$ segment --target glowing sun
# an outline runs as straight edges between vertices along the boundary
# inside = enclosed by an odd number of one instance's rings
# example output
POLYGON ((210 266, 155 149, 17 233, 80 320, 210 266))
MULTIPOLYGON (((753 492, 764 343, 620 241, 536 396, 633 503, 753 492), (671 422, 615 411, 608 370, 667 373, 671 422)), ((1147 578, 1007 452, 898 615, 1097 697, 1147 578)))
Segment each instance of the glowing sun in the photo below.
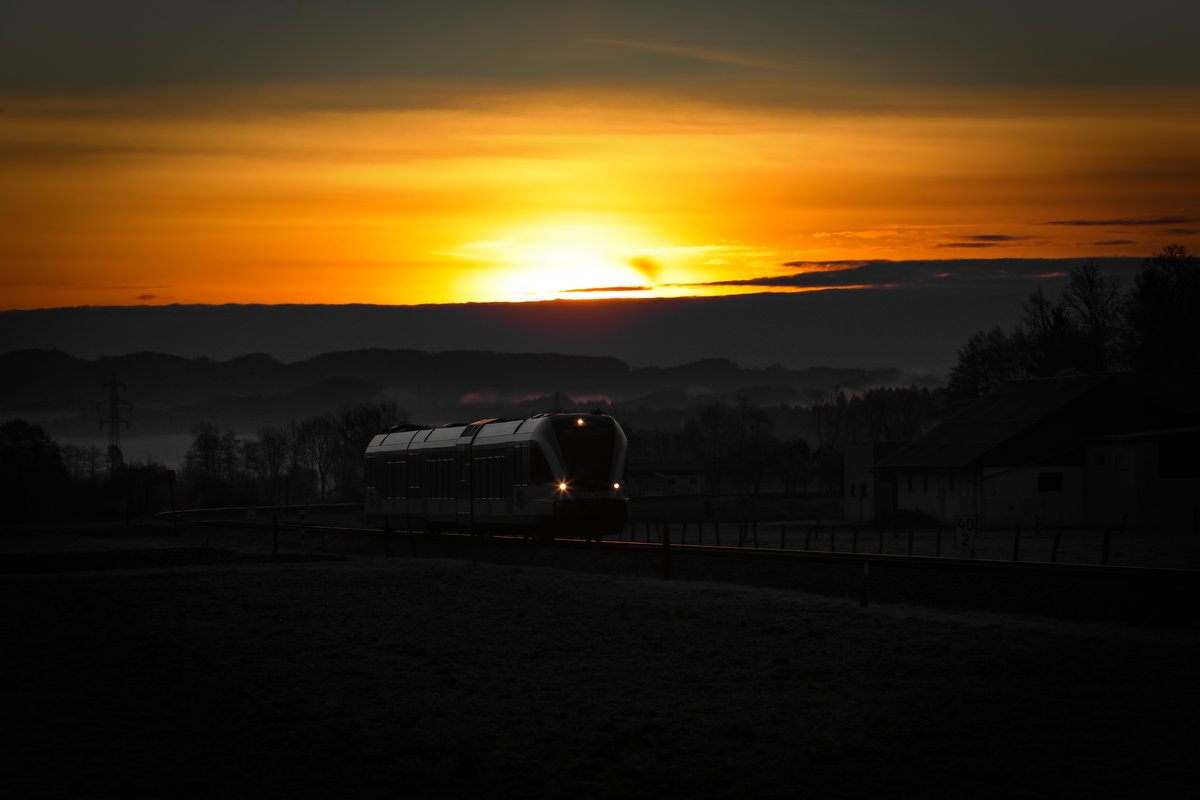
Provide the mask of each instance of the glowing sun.
POLYGON ((507 301, 540 300, 561 297, 584 299, 643 295, 653 288, 652 260, 638 255, 653 248, 647 237, 628 227, 616 225, 557 224, 507 231, 495 241, 478 244, 478 259, 486 264, 485 281, 490 298, 507 301))

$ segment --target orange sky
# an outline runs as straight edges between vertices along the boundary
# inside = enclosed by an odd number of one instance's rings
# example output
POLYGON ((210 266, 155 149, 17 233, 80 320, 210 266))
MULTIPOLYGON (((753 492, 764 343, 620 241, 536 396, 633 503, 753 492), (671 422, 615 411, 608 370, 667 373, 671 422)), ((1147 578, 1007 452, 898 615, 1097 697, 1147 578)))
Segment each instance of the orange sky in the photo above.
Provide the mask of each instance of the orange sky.
POLYGON ((1 309, 152 303, 429 303, 537 299, 558 296, 658 296, 751 290, 696 285, 796 273, 795 262, 898 259, 1148 256, 1170 241, 1200 249, 1200 94, 1193 85, 1040 85, 1012 80, 973 85, 884 84, 844 72, 817 82, 775 50, 616 38, 584 40, 598 52, 704 66, 704 76, 664 71, 656 81, 489 79, 483 76, 252 79, 27 87, 0 80, 1 309))

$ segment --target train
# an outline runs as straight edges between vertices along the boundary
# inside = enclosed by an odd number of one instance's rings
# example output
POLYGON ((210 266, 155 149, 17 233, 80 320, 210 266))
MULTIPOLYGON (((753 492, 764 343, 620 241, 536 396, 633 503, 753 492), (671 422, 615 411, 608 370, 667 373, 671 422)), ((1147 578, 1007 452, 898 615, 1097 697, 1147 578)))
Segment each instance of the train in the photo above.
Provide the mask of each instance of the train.
POLYGON ((398 426, 373 438, 365 450, 365 510, 369 516, 383 521, 384 527, 439 533, 453 531, 480 535, 517 534, 543 541, 578 536, 594 542, 620 532, 627 522, 627 498, 621 487, 629 442, 618 421, 605 413, 548 412, 517 420, 487 419, 432 428, 410 425, 398 426))

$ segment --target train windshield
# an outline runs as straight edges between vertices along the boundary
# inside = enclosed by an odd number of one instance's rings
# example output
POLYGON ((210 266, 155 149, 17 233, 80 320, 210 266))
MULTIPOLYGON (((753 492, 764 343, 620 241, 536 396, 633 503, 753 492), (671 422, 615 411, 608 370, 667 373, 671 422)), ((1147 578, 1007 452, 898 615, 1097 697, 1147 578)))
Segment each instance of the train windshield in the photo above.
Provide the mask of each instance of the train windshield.
POLYGON ((615 421, 608 417, 563 415, 553 418, 553 423, 568 472, 568 481, 577 488, 599 488, 610 485, 616 439, 615 421))

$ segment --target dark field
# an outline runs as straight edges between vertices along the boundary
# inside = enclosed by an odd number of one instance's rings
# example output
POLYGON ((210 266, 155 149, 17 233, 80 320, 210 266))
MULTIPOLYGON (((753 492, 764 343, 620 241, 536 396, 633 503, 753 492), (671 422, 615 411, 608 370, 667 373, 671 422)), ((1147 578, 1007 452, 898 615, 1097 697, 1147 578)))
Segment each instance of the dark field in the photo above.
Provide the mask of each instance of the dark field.
POLYGON ((8 739, 3 779, 11 797, 779 797, 1097 797, 1182 795, 1197 786, 1199 636, 1188 633, 856 604, 793 592, 426 559, 364 557, 308 563, 237 563, 238 557, 193 563, 169 548, 134 569, 2 575, 4 700, 8 739))

